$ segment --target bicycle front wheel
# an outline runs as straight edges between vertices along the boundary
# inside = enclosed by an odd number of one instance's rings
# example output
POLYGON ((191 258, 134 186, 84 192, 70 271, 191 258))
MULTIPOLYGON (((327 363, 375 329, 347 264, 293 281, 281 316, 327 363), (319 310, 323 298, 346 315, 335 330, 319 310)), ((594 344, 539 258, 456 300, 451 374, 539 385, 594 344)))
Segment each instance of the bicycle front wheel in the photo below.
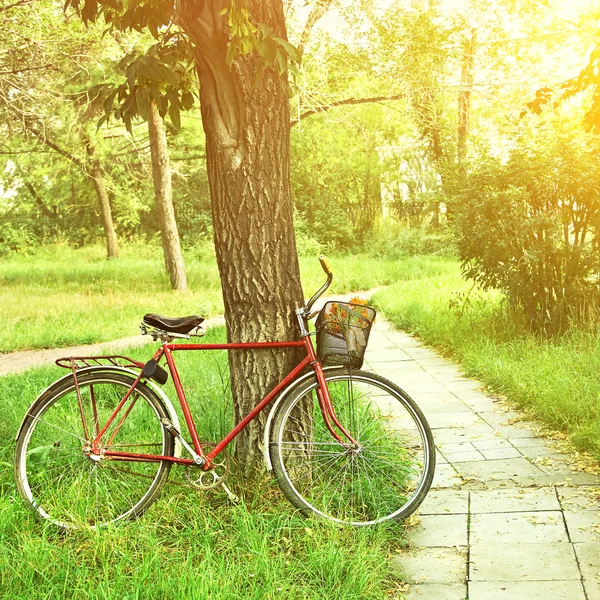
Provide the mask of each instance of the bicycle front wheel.
POLYGON ((90 453, 90 442, 99 432, 134 382, 130 375, 106 372, 79 375, 78 382, 84 416, 83 420, 73 379, 68 379, 46 397, 42 396, 29 410, 16 444, 15 472, 18 491, 27 504, 42 518, 66 529, 95 528, 140 516, 157 497, 169 474, 171 463, 163 461, 156 462, 116 460, 104 454, 107 450, 136 453, 173 456, 174 441, 160 421, 169 416, 163 402, 148 386, 140 382, 102 438, 101 454, 90 453))
POLYGON ((287 499, 305 514, 315 514, 333 521, 357 526, 370 525, 389 520, 406 518, 420 505, 430 488, 435 468, 435 450, 431 431, 423 414, 413 400, 395 384, 375 374, 359 371, 325 371, 325 378, 335 413, 341 423, 358 443, 354 445, 337 441, 326 426, 322 416, 316 392, 318 385, 314 378, 291 390, 276 414, 270 439, 270 456, 278 483, 287 499))

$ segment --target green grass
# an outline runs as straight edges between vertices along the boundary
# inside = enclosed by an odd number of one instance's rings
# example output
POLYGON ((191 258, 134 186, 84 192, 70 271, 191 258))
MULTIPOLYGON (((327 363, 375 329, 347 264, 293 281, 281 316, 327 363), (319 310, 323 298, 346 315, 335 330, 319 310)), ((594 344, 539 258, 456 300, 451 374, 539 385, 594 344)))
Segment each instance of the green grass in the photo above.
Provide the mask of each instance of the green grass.
MULTIPOLYGON (((233 507, 222 492, 201 493, 168 484, 160 500, 138 521, 97 532, 61 533, 37 521, 17 496, 12 476, 12 457, 15 433, 28 405, 44 387, 67 371, 53 367, 47 367, 0 379, 0 597, 32 600, 54 598, 101 599, 170 599, 175 597, 204 600, 299 598, 319 600, 325 596, 343 600, 384 599, 396 585, 388 560, 391 548, 401 542, 403 529, 397 524, 359 530, 333 526, 325 522, 300 517, 284 499, 275 484, 267 479, 251 486, 234 478, 229 484, 244 500, 233 507)), ((177 359, 195 418, 204 437, 214 438, 232 422, 227 383, 224 374, 227 362, 225 353, 183 354, 177 359)), ((223 340, 224 329, 208 331, 207 341, 223 340)), ((141 360, 151 352, 150 348, 137 348, 130 353, 141 360)), ((175 466, 170 477, 176 483, 183 478, 175 466)))
POLYGON ((499 293, 474 290, 468 295, 472 285, 463 281, 455 264, 454 273, 421 279, 408 285, 397 283, 375 295, 373 302, 383 310, 388 318, 400 328, 412 332, 460 362, 466 373, 483 381, 491 390, 504 395, 553 429, 568 434, 577 448, 589 451, 600 461, 600 334, 599 330, 577 331, 553 340, 543 340, 525 332, 517 316, 505 306, 499 293))
MULTIPOLYGON (((171 292, 164 268, 161 248, 151 246, 123 245, 119 260, 106 261, 103 247, 96 246, 75 250, 65 246, 46 247, 29 256, 16 256, 0 259, 0 296, 2 335, 0 352, 37 348, 48 348, 108 341, 137 334, 143 313, 152 312, 173 316, 196 314, 208 317, 222 313, 222 299, 216 263, 210 248, 206 245, 187 251, 185 258, 190 292, 183 294, 171 292)), ((330 261, 335 275, 331 293, 368 289, 397 281, 417 278, 426 273, 445 273, 450 260, 440 257, 409 257, 402 261, 371 258, 364 255, 334 257, 330 261)), ((305 296, 310 296, 323 282, 324 276, 316 257, 301 257, 301 270, 305 296)))

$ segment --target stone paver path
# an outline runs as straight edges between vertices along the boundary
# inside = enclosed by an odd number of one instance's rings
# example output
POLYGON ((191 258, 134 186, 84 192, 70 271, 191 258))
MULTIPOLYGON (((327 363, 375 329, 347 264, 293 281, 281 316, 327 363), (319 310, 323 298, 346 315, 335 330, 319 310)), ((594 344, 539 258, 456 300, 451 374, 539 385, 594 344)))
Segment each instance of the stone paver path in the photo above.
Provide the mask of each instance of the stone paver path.
POLYGON ((558 452, 551 443, 535 436, 535 425, 519 420, 520 416, 481 390, 481 383, 463 377, 458 367, 407 334, 393 330, 385 320, 378 318, 370 338, 366 366, 401 386, 419 403, 432 427, 437 448, 437 467, 433 487, 418 513, 420 523, 408 531, 411 549, 394 557, 399 571, 405 575, 409 588, 406 598, 413 600, 600 600, 600 477, 572 470, 572 457, 558 452))

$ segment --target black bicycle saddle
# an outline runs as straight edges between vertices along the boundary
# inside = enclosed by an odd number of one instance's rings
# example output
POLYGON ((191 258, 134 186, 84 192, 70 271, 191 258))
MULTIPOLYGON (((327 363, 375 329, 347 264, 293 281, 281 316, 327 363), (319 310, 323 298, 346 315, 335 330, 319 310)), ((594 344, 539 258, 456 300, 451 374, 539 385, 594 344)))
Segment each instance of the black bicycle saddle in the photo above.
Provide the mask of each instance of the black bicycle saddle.
POLYGON ((146 314, 143 318, 143 322, 148 325, 164 331, 184 334, 188 333, 201 324, 205 319, 197 315, 175 318, 170 318, 155 314, 146 314))

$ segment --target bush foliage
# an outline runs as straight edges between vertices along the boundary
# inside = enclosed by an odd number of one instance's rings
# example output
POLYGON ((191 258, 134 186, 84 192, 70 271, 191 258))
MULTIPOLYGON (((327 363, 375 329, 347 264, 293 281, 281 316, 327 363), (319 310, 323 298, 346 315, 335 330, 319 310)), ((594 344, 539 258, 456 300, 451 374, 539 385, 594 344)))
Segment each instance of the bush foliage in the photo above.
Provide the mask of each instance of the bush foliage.
POLYGON ((475 165, 459 186, 453 204, 458 247, 465 275, 487 288, 496 288, 503 291, 513 305, 522 308, 531 329, 551 333, 565 330, 571 321, 589 322, 595 319, 600 301, 599 277, 600 269, 600 163, 598 159, 599 141, 570 127, 566 123, 543 128, 515 140, 513 148, 505 159, 489 157, 475 165))

